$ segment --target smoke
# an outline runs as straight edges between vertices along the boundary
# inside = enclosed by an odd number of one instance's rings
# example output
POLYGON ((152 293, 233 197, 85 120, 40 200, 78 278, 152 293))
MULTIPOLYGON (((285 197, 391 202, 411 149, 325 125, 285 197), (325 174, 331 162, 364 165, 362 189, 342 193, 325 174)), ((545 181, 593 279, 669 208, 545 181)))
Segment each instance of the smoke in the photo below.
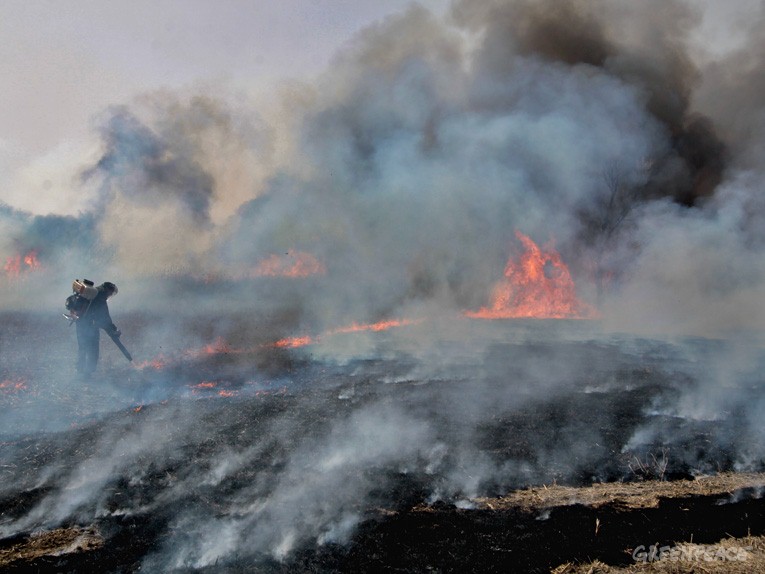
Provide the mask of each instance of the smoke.
MULTIPOLYGON (((198 541, 177 549, 171 561, 173 568, 210 566, 237 548, 247 548, 250 554, 272 554, 280 560, 307 541, 323 543, 345 543, 365 511, 357 506, 379 483, 374 469, 385 469, 390 465, 405 464, 418 456, 418 451, 431 440, 426 426, 395 410, 376 407, 369 409, 360 409, 347 417, 339 417, 326 432, 314 437, 304 437, 290 453, 270 493, 265 492, 264 484, 256 482, 233 495, 225 518, 213 530, 199 522, 199 517, 177 516, 177 522, 198 541)), ((283 435, 286 429, 270 429, 283 435)))
POLYGON ((267 137, 246 119, 235 123, 226 110, 207 98, 195 97, 184 105, 172 99, 155 103, 151 97, 146 105, 157 118, 152 128, 125 107, 108 111, 101 132, 105 150, 98 164, 83 173, 84 180, 98 179, 101 188, 99 234, 106 247, 112 250, 117 264, 130 272, 145 275, 192 273, 202 274, 211 270, 216 229, 215 222, 225 218, 234 201, 236 205, 256 195, 257 168, 243 170, 244 161, 268 146, 267 137))
MULTIPOLYGON (((245 438, 184 466, 183 453, 205 445, 199 405, 107 433, 84 461, 48 484, 55 492, 4 532, 10 534, 45 521, 167 507, 171 530, 183 531, 148 560, 153 569, 202 568, 237 552, 283 559, 305 544, 344 543, 382 494, 378 471, 417 475, 430 500, 455 500, 560 477, 578 481, 620 477, 620 457, 643 456, 668 446, 675 467, 708 472, 725 455, 731 468, 757 468, 765 445, 759 423, 765 271, 761 161, 765 138, 762 11, 752 14, 740 47, 710 58, 694 39, 705 16, 697 4, 678 1, 460 0, 443 19, 416 5, 359 33, 315 82, 281 87, 275 102, 247 101, 222 93, 150 94, 131 104, 106 110, 99 118, 99 160, 78 168, 72 195, 85 188, 96 199, 80 215, 33 215, 3 206, 0 210, 0 256, 38 249, 43 269, 4 279, 13 304, 61 305, 71 278, 85 276, 119 283, 121 310, 142 309, 162 319, 140 331, 146 349, 208 343, 219 336, 249 349, 295 334, 321 335, 341 326, 395 317, 414 317, 416 327, 381 342, 359 337, 326 337, 314 360, 359 369, 329 382, 331 397, 293 399, 323 422, 297 430, 288 415, 257 426, 258 436, 231 421, 213 420, 245 438), (516 230, 541 243, 553 239, 584 297, 599 308, 603 321, 573 333, 516 326, 510 332, 457 317, 485 305, 515 243, 516 230), (115 509, 110 492, 116 476, 162 485, 157 496, 115 509), (284 269, 299 254, 309 254, 323 273, 299 278, 257 275, 264 260, 284 269), (524 444, 524 407, 548 417, 551 434, 539 444, 524 444), (356 396, 356 382, 401 387, 409 402, 356 396), (618 393, 625 404, 577 418, 576 405, 608 393, 618 393), (705 422, 731 419, 709 439, 712 446, 702 452, 691 448, 705 422), (486 449, 489 421, 509 424, 486 449), (617 332, 655 336, 661 343, 612 336, 617 332), (379 374, 363 360, 371 358, 387 362, 379 374), (222 497, 214 506, 204 503, 210 490, 222 497), (50 284, 64 285, 61 297, 50 295, 50 284)), ((285 358, 285 382, 298 398, 307 386, 285 358)), ((262 376, 261 366, 236 364, 239 385, 262 376)), ((160 383, 188 388, 189 373, 181 370, 160 383)), ((135 395, 151 403, 166 395, 141 388, 135 395)), ((314 384, 327 374, 304 374, 314 384)))
POLYGON ((252 259, 270 251, 311 248, 327 261, 329 290, 342 298, 320 297, 326 323, 342 311, 364 317, 376 317, 416 300, 439 300, 445 308, 461 309, 482 304, 512 244, 514 231, 519 227, 543 240, 554 233, 559 244, 569 245, 577 239, 579 220, 571 214, 591 207, 593 190, 600 188, 601 172, 616 164, 625 165, 625 184, 645 187, 647 195, 657 179, 675 179, 677 188, 684 190, 687 168, 672 144, 669 127, 652 113, 641 88, 595 66, 564 66, 535 57, 511 54, 512 66, 499 70, 491 69, 495 32, 488 30, 482 49, 472 54, 460 37, 420 9, 413 9, 404 17, 381 24, 345 53, 321 81, 316 103, 304 113, 300 135, 300 172, 295 176, 285 169, 266 191, 267 201, 257 200, 241 210, 241 223, 257 237, 252 252, 240 250, 245 243, 236 240, 234 259, 252 259), (655 156, 681 174, 675 177, 662 167, 645 174, 642 163, 655 156))
MULTIPOLYGON (((244 102, 226 93, 187 95, 158 92, 100 115, 100 160, 80 171, 82 185, 99 190, 87 217, 98 253, 82 249, 59 273, 78 276, 90 268, 136 284, 179 277, 240 279, 265 259, 296 252, 311 253, 327 270, 325 280, 306 291, 297 286, 273 306, 299 309, 304 324, 325 328, 351 320, 373 320, 418 305, 458 312, 484 305, 520 230, 540 242, 554 238, 586 298, 616 297, 615 302, 593 301, 613 311, 627 307, 618 298, 635 290, 648 293, 636 270, 649 263, 654 216, 696 221, 695 230, 717 216, 719 190, 739 185, 723 177, 727 166, 745 166, 745 156, 756 156, 758 100, 732 88, 738 83, 756 86, 760 68, 751 49, 726 55, 737 67, 704 61, 691 39, 704 18, 700 9, 684 2, 462 2, 443 20, 417 6, 370 27, 347 45, 315 83, 283 87, 273 102, 244 102), (755 118, 744 127, 729 119, 732 113, 755 118), (711 98, 718 85, 736 98, 711 98)), ((754 202, 757 194, 736 190, 737 201, 754 202)), ((62 234, 56 243, 73 244, 72 237, 62 234)), ((238 299, 245 301, 252 285, 246 285, 238 299)))

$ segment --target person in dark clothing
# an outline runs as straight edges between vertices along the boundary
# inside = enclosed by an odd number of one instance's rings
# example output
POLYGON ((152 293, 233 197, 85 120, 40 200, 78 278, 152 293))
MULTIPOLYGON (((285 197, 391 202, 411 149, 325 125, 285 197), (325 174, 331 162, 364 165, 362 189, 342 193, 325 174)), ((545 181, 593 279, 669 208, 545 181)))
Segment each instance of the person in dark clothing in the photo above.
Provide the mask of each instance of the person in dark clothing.
POLYGON ((77 371, 88 375, 95 371, 99 358, 100 336, 100 329, 104 329, 109 334, 118 337, 121 333, 112 321, 108 307, 107 300, 118 292, 116 285, 110 282, 106 282, 97 287, 97 293, 77 320, 76 324, 78 347, 77 371))

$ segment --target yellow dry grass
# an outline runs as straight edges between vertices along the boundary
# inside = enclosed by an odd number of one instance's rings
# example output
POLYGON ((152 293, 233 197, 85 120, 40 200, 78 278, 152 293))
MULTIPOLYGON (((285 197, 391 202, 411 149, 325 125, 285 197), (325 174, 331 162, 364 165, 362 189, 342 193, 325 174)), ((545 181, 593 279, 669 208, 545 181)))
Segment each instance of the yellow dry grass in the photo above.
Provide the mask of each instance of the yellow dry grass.
POLYGON ((480 498, 473 500, 478 507, 493 510, 499 510, 511 508, 534 509, 542 509, 577 504, 596 507, 604 505, 623 506, 627 508, 652 508, 658 505, 660 499, 696 496, 731 495, 736 491, 748 488, 765 488, 765 473, 722 473, 717 475, 698 477, 692 480, 632 482, 628 483, 598 483, 585 487, 571 487, 555 485, 532 487, 512 492, 505 496, 496 498, 480 498))
POLYGON ((67 554, 90 551, 103 546, 104 541, 101 535, 93 528, 70 527, 35 533, 24 539, 0 550, 0 568, 21 561, 31 561, 44 556, 59 556, 67 554))

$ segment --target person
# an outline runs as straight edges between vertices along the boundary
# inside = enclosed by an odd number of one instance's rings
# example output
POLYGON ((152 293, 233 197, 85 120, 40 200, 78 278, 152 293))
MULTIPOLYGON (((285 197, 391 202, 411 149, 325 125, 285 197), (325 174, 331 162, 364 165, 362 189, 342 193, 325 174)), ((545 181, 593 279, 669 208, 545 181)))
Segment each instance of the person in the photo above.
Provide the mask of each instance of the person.
POLYGON ((113 322, 110 315, 107 300, 118 293, 117 285, 110 282, 106 282, 98 286, 96 294, 76 321, 78 349, 77 371, 84 374, 92 374, 95 370, 99 359, 100 337, 100 329, 104 330, 111 336, 119 337, 121 333, 113 322))

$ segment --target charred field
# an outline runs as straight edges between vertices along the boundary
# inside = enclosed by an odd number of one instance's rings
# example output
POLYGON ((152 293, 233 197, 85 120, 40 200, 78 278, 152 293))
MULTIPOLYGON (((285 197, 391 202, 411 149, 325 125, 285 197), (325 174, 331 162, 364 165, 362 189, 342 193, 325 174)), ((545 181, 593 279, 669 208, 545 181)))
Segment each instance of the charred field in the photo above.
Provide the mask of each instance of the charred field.
POLYGON ((102 364, 92 380, 77 379, 73 367, 76 341, 66 325, 36 314, 5 314, 2 324, 0 475, 0 570, 11 572, 317 572, 548 571, 562 565, 598 560, 609 565, 631 565, 636 547, 654 544, 714 543, 726 537, 758 536, 765 531, 761 494, 765 483, 758 413, 765 396, 761 375, 765 355, 757 344, 705 339, 659 340, 607 333, 591 321, 484 321, 462 318, 408 323, 385 331, 345 332, 305 346, 269 344, 272 325, 250 318, 231 318, 214 328, 200 319, 187 319, 180 330, 188 339, 165 339, 159 318, 134 315, 122 320, 125 343, 137 359, 129 365, 108 340, 102 341, 102 364))

